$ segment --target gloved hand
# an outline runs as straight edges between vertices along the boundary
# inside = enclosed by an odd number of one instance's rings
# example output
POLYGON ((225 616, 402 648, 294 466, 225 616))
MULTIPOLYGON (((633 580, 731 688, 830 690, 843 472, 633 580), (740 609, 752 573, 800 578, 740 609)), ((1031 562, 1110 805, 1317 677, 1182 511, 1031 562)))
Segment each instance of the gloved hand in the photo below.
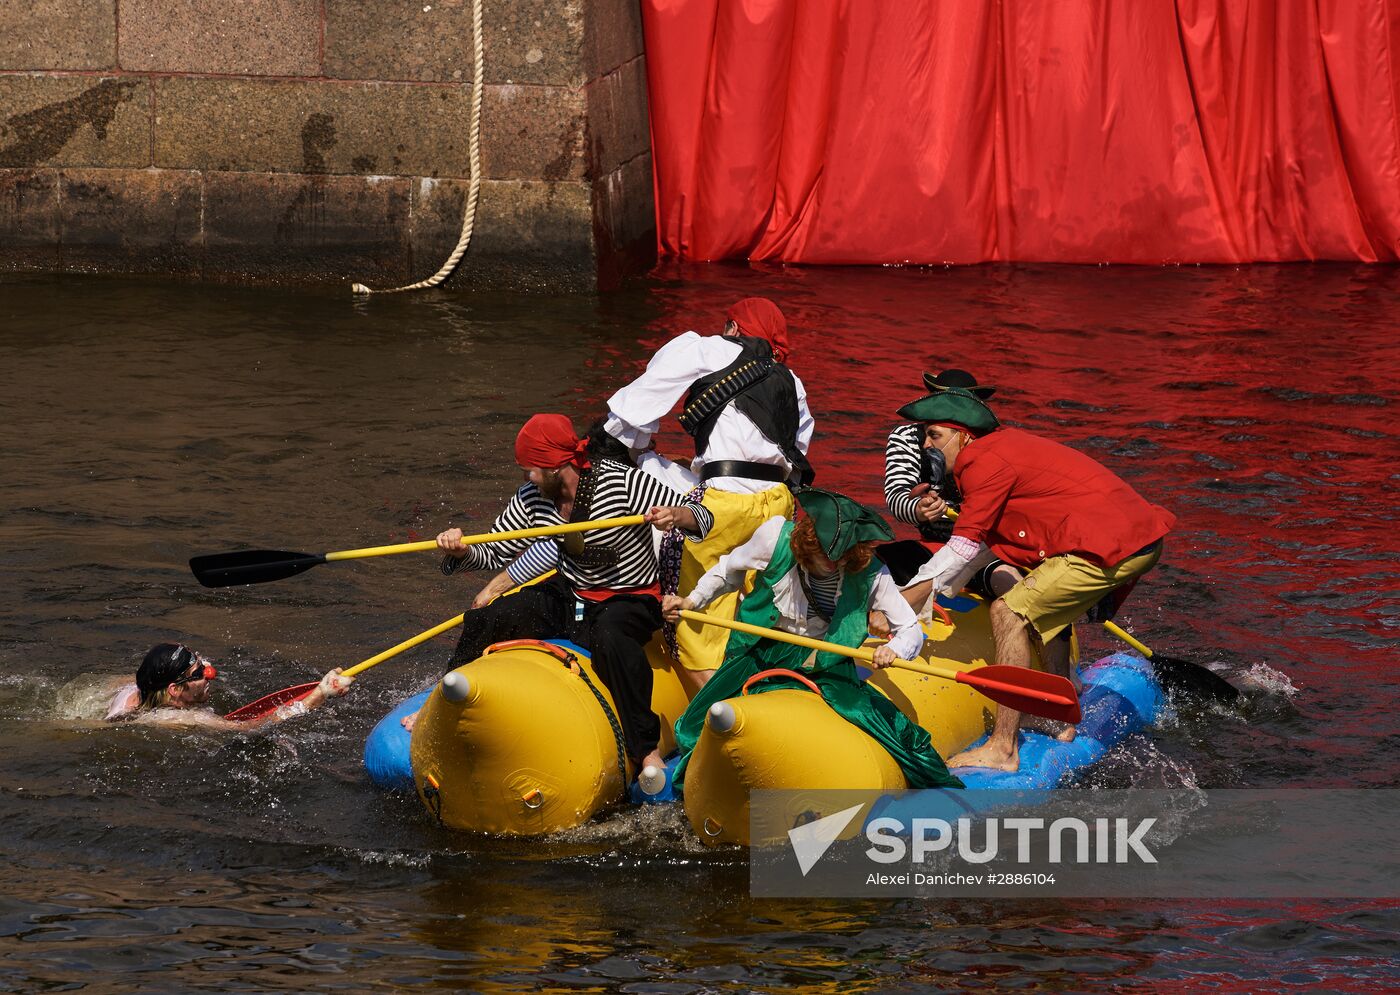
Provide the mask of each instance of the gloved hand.
POLYGON ((318 689, 325 698, 337 697, 346 694, 356 678, 344 676, 341 668, 335 668, 325 674, 319 684, 318 689))

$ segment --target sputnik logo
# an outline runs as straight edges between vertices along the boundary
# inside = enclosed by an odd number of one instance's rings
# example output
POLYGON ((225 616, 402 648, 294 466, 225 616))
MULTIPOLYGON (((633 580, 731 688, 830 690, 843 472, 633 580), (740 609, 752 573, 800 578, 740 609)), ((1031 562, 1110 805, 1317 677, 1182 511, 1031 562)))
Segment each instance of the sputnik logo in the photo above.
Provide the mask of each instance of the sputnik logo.
POLYGON ((810 870, 822 857, 865 805, 861 803, 831 815, 810 822, 789 830, 788 835, 802 875, 806 876, 810 870))

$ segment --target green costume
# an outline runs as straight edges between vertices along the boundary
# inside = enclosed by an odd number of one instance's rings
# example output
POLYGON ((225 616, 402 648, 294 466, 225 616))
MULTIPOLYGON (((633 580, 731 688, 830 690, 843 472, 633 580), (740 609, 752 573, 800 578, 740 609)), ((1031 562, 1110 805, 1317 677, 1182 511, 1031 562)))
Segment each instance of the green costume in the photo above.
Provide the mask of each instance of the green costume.
MULTIPOLYGON (((933 748, 928 733, 905 716, 892 702, 860 680, 852 659, 825 651, 817 653, 814 668, 806 672, 835 712, 873 737, 897 761, 911 788, 962 787, 933 748)), ((740 695, 745 681, 762 670, 782 668, 801 671, 810 651, 794 645, 735 631, 728 641, 724 663, 691 702, 674 727, 682 756, 673 779, 681 783, 688 760, 699 738, 710 705, 740 695)), ((888 526, 868 509, 841 495, 812 489, 799 493, 799 500, 815 524, 818 539, 829 557, 836 560, 860 541, 893 538, 888 526)), ((872 583, 882 564, 874 559, 863 572, 846 575, 825 640, 857 648, 867 637, 867 609, 872 583)), ((789 541, 795 523, 789 521, 783 526, 772 559, 740 606, 736 618, 754 625, 771 627, 780 619, 773 594, 775 584, 797 565, 789 541)), ((750 694, 804 686, 793 678, 774 676, 753 687, 750 694)))

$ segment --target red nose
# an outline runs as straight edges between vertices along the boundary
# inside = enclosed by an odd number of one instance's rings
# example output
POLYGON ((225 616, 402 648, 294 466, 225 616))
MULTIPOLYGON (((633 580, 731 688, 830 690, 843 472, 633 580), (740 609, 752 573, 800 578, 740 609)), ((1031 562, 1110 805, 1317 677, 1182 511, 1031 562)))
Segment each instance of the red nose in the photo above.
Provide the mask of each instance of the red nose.
POLYGON ((203 678, 207 681, 213 681, 217 676, 217 670, 211 665, 205 664, 203 670, 203 678))

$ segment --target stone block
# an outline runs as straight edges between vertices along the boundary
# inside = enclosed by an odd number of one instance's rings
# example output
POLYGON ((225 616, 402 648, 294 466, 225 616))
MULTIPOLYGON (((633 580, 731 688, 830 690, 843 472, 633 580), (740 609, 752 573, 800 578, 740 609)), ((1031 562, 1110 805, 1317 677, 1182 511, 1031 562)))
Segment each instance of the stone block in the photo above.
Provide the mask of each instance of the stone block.
POLYGON ((647 272, 655 265, 657 252, 653 178, 651 152, 647 151, 623 164, 619 168, 595 181, 593 185, 594 233, 599 290, 615 289, 627 277, 647 272))
POLYGON ((186 275, 198 274, 202 260, 202 180, 198 173, 160 170, 73 169, 61 171, 61 268, 68 272, 109 272, 186 275))
MULTIPOLYGON (((334 78, 468 82, 473 79, 472 0, 326 0, 325 74, 334 78)), ((581 59, 583 31, 580 4, 548 0, 511 0, 508 4, 486 0, 483 4, 484 79, 489 83, 528 83, 552 85, 579 85, 587 78, 581 59)))
POLYGON ((591 0, 514 0, 510 3, 484 3, 485 78, 487 83, 556 85, 577 87, 588 79, 584 56, 585 11, 591 0))
POLYGON ((114 68, 116 64, 116 27, 115 0, 26 0, 0 4, 0 66, 7 70, 101 70, 114 68))
POLYGON ((0 169, 0 269, 50 271, 57 269, 59 237, 59 191, 57 171, 0 169))
POLYGON ((314 281, 382 285, 403 283, 407 275, 409 180, 398 178, 209 172, 205 176, 204 227, 206 275, 213 278, 270 282, 314 281))
POLYGON ((609 73, 645 52, 641 9, 641 0, 591 0, 587 7, 584 31, 584 66, 588 80, 609 73))
POLYGON ((121 0, 118 44, 122 68, 140 71, 299 76, 320 75, 320 0, 262 0, 231 3, 225 0, 121 0))
POLYGON ((0 76, 0 136, 0 168, 28 168, 42 165, 67 166, 144 167, 150 164, 150 84, 146 81, 122 78, 33 76, 0 76))
POLYGON ((156 83, 155 162, 162 167, 231 171, 379 175, 469 176, 468 141, 470 102, 467 87, 433 85, 173 78, 156 83))
POLYGON ((612 72, 589 83, 586 90, 590 176, 601 177, 650 148, 650 138, 644 58, 635 58, 612 72))
POLYGON ((502 85, 487 87, 483 104, 482 137, 482 177, 489 179, 541 179, 549 181, 578 180, 586 176, 584 93, 574 88, 502 85))
MULTIPOLYGON (((529 290, 568 290, 593 289, 595 276, 590 188, 582 182, 483 181, 469 249, 447 285, 457 288, 484 286, 529 290)), ((414 281, 431 276, 449 255, 460 236, 468 182, 424 179, 413 183, 413 226, 411 238, 414 281)))

